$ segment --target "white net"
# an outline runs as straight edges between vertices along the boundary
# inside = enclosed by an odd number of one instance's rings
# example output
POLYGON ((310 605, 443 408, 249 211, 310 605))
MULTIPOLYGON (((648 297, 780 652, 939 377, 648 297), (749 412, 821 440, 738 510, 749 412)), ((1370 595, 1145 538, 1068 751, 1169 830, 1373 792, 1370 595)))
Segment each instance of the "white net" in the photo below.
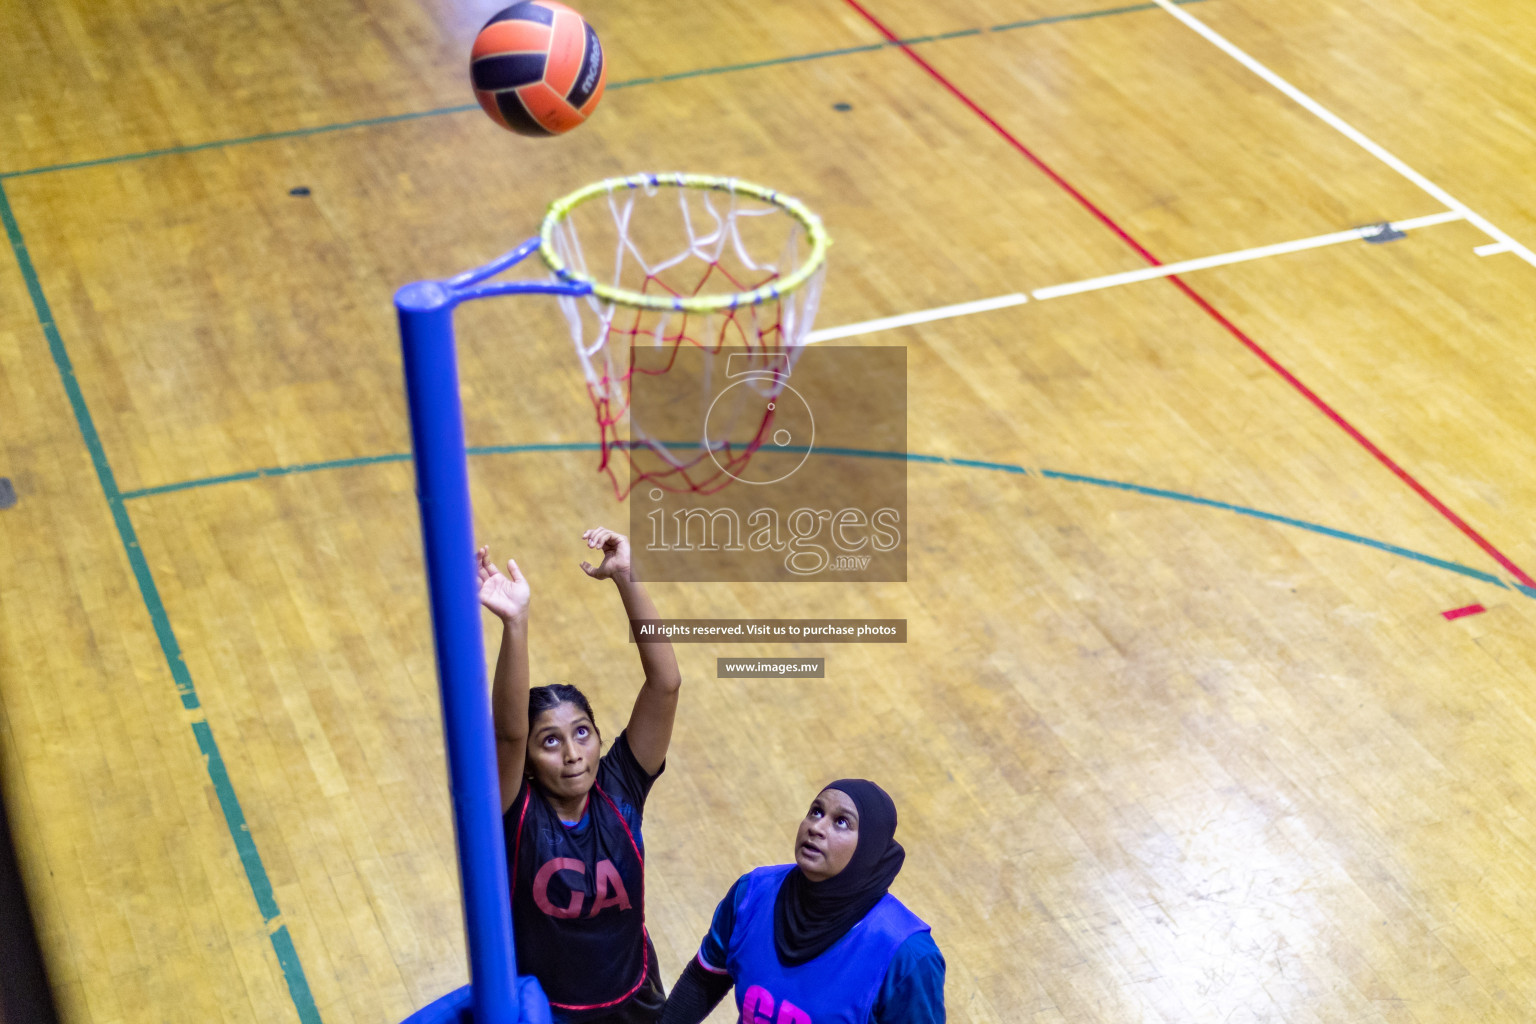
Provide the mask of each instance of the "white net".
POLYGON ((817 221, 796 202, 761 188, 721 179, 646 176, 601 183, 553 207, 543 235, 545 257, 563 278, 593 283, 592 295, 560 298, 601 431, 602 464, 621 498, 642 482, 673 491, 712 492, 737 477, 755 451, 771 441, 776 404, 810 331, 821 293, 826 240, 817 221), (632 400, 642 385, 641 408, 632 400))

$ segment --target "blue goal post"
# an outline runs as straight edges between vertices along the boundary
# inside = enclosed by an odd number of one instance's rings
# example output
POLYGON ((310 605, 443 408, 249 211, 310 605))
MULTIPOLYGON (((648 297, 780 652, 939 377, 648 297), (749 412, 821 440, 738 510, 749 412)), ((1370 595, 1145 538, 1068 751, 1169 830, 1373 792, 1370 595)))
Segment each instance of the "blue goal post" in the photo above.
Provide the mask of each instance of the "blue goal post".
POLYGON ((548 1003, 525 994, 521 1008, 518 994, 536 988, 536 982, 518 978, 511 929, 509 888, 477 583, 473 562, 475 546, 453 315, 459 303, 487 297, 518 294, 588 295, 589 284, 561 281, 483 282, 527 257, 539 246, 536 237, 488 264, 444 282, 422 281, 402 287, 395 296, 401 340, 443 721, 471 979, 469 984, 406 1018, 410 1024, 548 1024, 548 1003))
MULTIPOLYGON (((660 318, 701 314, 707 329, 723 332, 739 311, 761 311, 774 328, 757 339, 755 352, 772 354, 787 366, 808 338, 821 288, 829 239, 819 219, 798 200, 774 190, 733 178, 683 174, 642 174, 596 182, 551 203, 538 235, 490 262, 444 281, 418 281, 395 293, 406 383, 468 951, 470 983, 410 1015, 405 1024, 549 1024, 551 1011, 535 979, 517 976, 501 809, 477 582, 473 562, 475 546, 453 315, 462 302, 505 295, 552 294, 571 300, 585 296, 600 316, 596 343, 576 345, 584 360, 607 343, 614 308, 623 307, 660 318), (674 193, 687 243, 681 254, 646 263, 630 231, 635 199, 674 193), (569 216, 587 203, 610 210, 622 244, 608 282, 590 275, 569 216), (770 213, 783 215, 779 259, 752 258, 736 220, 770 213), (735 291, 702 293, 720 259, 731 254, 759 276, 755 283, 735 291), (704 270, 691 290, 649 287, 659 274, 690 259, 704 270), (492 280, 537 252, 550 276, 543 280, 492 280), (638 267, 646 280, 639 291, 623 287, 618 279, 638 267), (689 206, 689 195, 701 197, 697 208, 689 206)), ((722 337, 699 340, 668 336, 675 345, 686 339, 719 351, 722 337)), ((601 386, 627 388, 627 373, 617 384, 604 372, 601 386)), ((610 438, 605 426, 603 446, 634 444, 610 438)), ((589 387, 599 371, 588 365, 589 387)), ((568 308, 577 332, 582 321, 568 308)), ((693 461, 709 457, 705 446, 693 461)))

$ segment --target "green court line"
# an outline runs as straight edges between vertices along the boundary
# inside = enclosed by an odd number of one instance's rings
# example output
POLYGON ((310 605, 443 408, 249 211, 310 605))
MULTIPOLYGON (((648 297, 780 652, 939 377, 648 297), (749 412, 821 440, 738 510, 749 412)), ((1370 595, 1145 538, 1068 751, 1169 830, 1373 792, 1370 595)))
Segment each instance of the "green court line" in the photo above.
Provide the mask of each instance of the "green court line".
MULTIPOLYGON (((610 84, 607 89, 614 90, 818 60, 855 54, 1023 29, 1057 23, 1086 20, 1156 10, 1154 2, 1065 14, 1003 24, 987 28, 972 28, 904 39, 894 43, 888 41, 736 64, 709 67, 657 76, 630 79, 610 84)), ((389 124, 480 110, 478 104, 463 104, 433 109, 206 142, 0 173, 0 180, 163 157, 389 124)), ((1201 3, 1207 0, 1173 0, 1178 5, 1201 3)))
MULTIPOLYGON (((201 711, 198 696, 146 559, 141 548, 98 433, 3 186, 0 181, 0 217, 82 437, 96 471, 97 477, 183 707, 190 711, 201 711)), ((281 918, 273 891, 209 725, 199 713, 191 727, 260 912, 269 929, 281 918)), ((269 936, 302 1024, 320 1024, 321 1019, 286 926, 279 924, 269 936)))
MULTIPOLYGON (((900 460, 904 458, 908 461, 927 461, 926 457, 914 456, 892 451, 881 451, 827 446, 817 449, 821 454, 831 455, 900 460)), ((803 453, 807 451, 806 446, 784 446, 777 450, 803 453)), ((943 458, 933 457, 933 461, 943 462, 943 458)), ((685 448, 693 446, 688 444, 681 444, 677 446, 685 448)))
POLYGON ((683 80, 691 78, 709 76, 822 59, 890 48, 893 44, 883 42, 809 53, 779 58, 672 73, 666 75, 626 80, 608 87, 614 89, 683 80))
POLYGON ((82 161, 51 165, 19 171, 0 173, 0 180, 33 176, 48 173, 183 154, 261 142, 303 137, 363 127, 380 125, 470 111, 480 109, 478 104, 467 104, 345 122, 200 143, 82 161))
MULTIPOLYGON (((1020 465, 927 454, 830 447, 821 449, 822 454, 885 459, 903 459, 907 462, 944 465, 1040 477, 1113 489, 1227 511, 1312 532, 1343 541, 1358 544, 1507 589, 1515 589, 1532 598, 1536 598, 1536 588, 1505 580, 1475 568, 1353 533, 1257 509, 1173 491, 1104 478, 1045 469, 1032 470, 1020 465)), ((408 452, 275 467, 228 475, 196 479, 123 493, 125 500, 239 481, 412 459, 408 452)), ((597 442, 571 442, 467 447, 467 455, 480 455, 601 451, 597 442)), ((691 447, 691 443, 667 443, 668 447, 691 447)))
MULTIPOLYGON (((1367 546, 1509 589, 1509 585, 1497 576, 1463 565, 1358 535, 1264 511, 1177 492, 1106 479, 1042 469, 1041 475, 1049 479, 1056 479, 1127 491, 1219 509, 1299 528, 1331 537, 1367 546)), ((1536 590, 1521 585, 1522 590, 1532 591, 1527 595, 1536 597, 1536 590)))
MULTIPOLYGON (((901 44, 910 45, 920 45, 931 42, 946 41, 951 39, 981 35, 990 30, 979 28, 972 28, 937 34, 908 38, 901 40, 901 44)), ((887 43, 884 45, 893 47, 900 44, 887 43)))
MULTIPOLYGON (((125 505, 127 500, 218 484, 322 470, 410 460, 410 454, 399 453, 269 468, 123 492, 119 489, 3 186, 3 180, 395 123, 478 110, 476 103, 412 112, 0 173, 0 216, 71 407, 184 709, 201 709, 196 690, 125 505)), ((207 719, 199 718, 190 724, 260 911, 269 928, 281 918, 275 896, 207 719)), ((617 89, 824 59, 858 53, 1157 9, 1155 4, 1145 3, 913 38, 629 80, 608 86, 617 89)), ((1487 573, 1357 535, 1253 509, 1132 484, 1043 470, 1044 477, 1109 487, 1227 510, 1358 543, 1507 588, 1511 585, 1487 573)), ((301 1022, 320 1024, 320 1017, 287 925, 279 922, 269 935, 301 1022)), ((489 446, 467 449, 469 455, 599 450, 594 443, 489 446)), ((1030 474, 1023 466, 909 453, 906 461, 1030 474)), ((889 458, 903 457, 898 453, 827 449, 830 453, 889 458)), ((1536 599, 1536 589, 1517 583, 1511 586, 1536 599)), ((1174 0, 1182 6, 1205 0, 1174 0)))
MULTIPOLYGON (((602 445, 596 442, 569 442, 565 443, 535 443, 511 445, 483 446, 466 446, 466 453, 470 455, 509 454, 536 452, 601 451, 602 445)), ((407 458, 411 457, 408 453, 407 458)))
POLYGON ((276 477, 325 469, 330 469, 390 462, 409 461, 412 456, 408 453, 388 454, 267 468, 122 492, 120 497, 125 501, 153 495, 167 493, 199 487, 267 477, 276 477))
MULTIPOLYGON (((277 477, 342 468, 412 460, 412 453, 390 453, 377 455, 264 468, 236 473, 195 479, 122 492, 121 496, 124 501, 234 482, 277 477)), ((466 447, 466 454, 474 456, 550 452, 600 452, 602 446, 596 442, 567 442, 563 443, 538 443, 466 447)), ((1028 473, 1024 469, 997 464, 956 460, 938 456, 859 449, 827 447, 819 450, 825 454, 872 458, 903 459, 910 462, 969 465, 985 468, 1006 468, 1013 472, 1028 473)), ((675 442, 666 447, 692 448, 696 442, 675 442)))
MULTIPOLYGON (((195 479, 123 492, 122 499, 128 500, 234 482, 385 463, 411 461, 412 453, 389 453, 377 455, 264 468, 231 474, 195 479)), ((580 443, 511 445, 466 448, 467 453, 473 455, 552 451, 599 451, 601 446, 595 442, 580 443)))

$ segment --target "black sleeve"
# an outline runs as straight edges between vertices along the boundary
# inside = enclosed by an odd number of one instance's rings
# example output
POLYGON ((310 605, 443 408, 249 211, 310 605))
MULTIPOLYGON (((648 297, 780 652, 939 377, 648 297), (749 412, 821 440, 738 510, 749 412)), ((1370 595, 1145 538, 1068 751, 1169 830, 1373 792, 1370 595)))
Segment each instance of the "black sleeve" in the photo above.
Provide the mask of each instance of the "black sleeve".
POLYGON ((733 982, 729 975, 715 974, 705 970, 696 959, 689 962, 675 984, 663 1008, 659 1024, 700 1024, 732 988, 733 982))
POLYGON ((665 769, 665 763, 655 775, 648 774, 634 756, 629 746, 626 733, 621 733, 614 741, 609 750, 602 758, 599 765, 598 780, 614 799, 631 804, 637 813, 642 809, 653 783, 665 769))
POLYGON ((700 952, 688 965, 678 979, 665 1006, 659 1024, 700 1024, 733 986, 733 979, 725 969, 741 879, 737 879, 717 906, 710 928, 701 944, 700 952))

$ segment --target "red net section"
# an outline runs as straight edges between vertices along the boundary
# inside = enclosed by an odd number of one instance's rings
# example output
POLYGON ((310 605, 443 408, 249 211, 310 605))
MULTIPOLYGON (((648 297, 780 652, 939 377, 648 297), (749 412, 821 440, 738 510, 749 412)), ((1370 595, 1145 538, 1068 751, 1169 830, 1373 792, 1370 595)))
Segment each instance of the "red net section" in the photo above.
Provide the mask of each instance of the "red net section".
POLYGON ((728 299, 772 285, 793 268, 806 246, 801 225, 776 207, 739 198, 677 190, 681 212, 642 189, 609 196, 613 225, 563 223, 555 239, 569 265, 600 280, 607 276, 588 271, 584 252, 614 252, 613 286, 661 299, 720 296, 724 307, 708 312, 658 310, 590 297, 562 298, 600 432, 600 471, 607 473, 620 500, 640 485, 674 492, 713 493, 739 477, 755 453, 774 440, 777 403, 809 331, 820 292, 820 274, 788 295, 771 294, 760 303, 730 305, 728 299), (671 217, 655 217, 657 206, 671 217), (753 255, 766 249, 771 260, 753 255))
MULTIPOLYGON (((710 494, 732 481, 771 433, 779 385, 792 369, 792 355, 785 344, 780 301, 770 299, 765 304, 707 314, 680 312, 664 315, 645 309, 620 309, 607 327, 604 346, 629 355, 623 363, 608 362, 604 375, 586 387, 594 407, 602 443, 600 469, 608 474, 621 501, 632 487, 642 483, 668 490, 710 494), (705 365, 716 370, 718 357, 738 356, 733 375, 751 374, 761 387, 750 392, 764 400, 752 404, 750 394, 730 395, 731 426, 739 426, 743 416, 752 417, 748 431, 711 430, 707 418, 698 437, 654 437, 642 426, 632 431, 631 408, 635 374, 653 377, 687 372, 689 385, 698 374, 695 366, 678 367, 679 354, 689 347, 701 353, 705 365)), ((747 292, 778 279, 778 273, 743 282, 716 263, 711 263, 690 294, 702 294, 716 277, 729 291, 747 292)), ((682 294, 650 274, 641 289, 643 294, 682 294)), ((647 394, 671 394, 682 390, 681 384, 659 390, 641 383, 647 394)))

